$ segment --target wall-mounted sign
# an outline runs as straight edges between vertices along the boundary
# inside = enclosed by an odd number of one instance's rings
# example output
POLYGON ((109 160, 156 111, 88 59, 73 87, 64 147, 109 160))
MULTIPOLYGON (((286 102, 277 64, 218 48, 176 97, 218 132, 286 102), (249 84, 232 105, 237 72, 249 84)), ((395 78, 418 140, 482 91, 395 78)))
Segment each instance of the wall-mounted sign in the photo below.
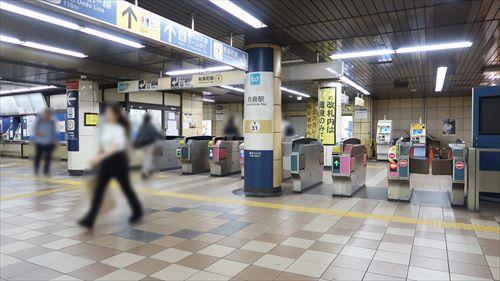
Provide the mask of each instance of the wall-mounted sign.
POLYGON ((355 97, 355 106, 363 107, 365 106, 365 102, 364 99, 363 99, 359 97, 355 97))
POLYGON ((335 141, 336 123, 336 88, 321 88, 319 91, 318 116, 319 116, 318 128, 319 132, 319 139, 323 145, 334 145, 336 140, 335 141))
POLYGON ((307 102, 306 113, 306 137, 311 138, 318 138, 318 113, 317 108, 318 104, 316 100, 311 101, 307 102))
POLYGON ((191 75, 185 75, 183 76, 176 76, 171 78, 171 89, 177 89, 192 88, 193 86, 193 76, 191 75))
POLYGON ((203 120, 202 123, 202 135, 212 136, 212 120, 203 120))
POLYGON ((356 109, 355 112, 355 120, 363 121, 367 121, 368 119, 368 113, 367 109, 356 109))
POLYGON ((78 100, 79 96, 79 90, 67 90, 67 105, 68 103, 67 112, 66 129, 67 139, 67 143, 68 151, 79 151, 79 113, 78 115, 79 104, 78 100))
POLYGON ((222 111, 216 111, 215 116, 215 120, 218 121, 223 121, 224 119, 224 112, 222 111))
POLYGON ((97 126, 99 121, 99 117, 98 113, 84 113, 84 126, 97 126))
POLYGON ((44 0, 44 2, 80 15, 88 16, 92 19, 150 39, 161 42, 172 47, 232 66, 239 69, 247 70, 248 60, 248 54, 236 48, 207 36, 203 34, 146 10, 124 0, 44 0))

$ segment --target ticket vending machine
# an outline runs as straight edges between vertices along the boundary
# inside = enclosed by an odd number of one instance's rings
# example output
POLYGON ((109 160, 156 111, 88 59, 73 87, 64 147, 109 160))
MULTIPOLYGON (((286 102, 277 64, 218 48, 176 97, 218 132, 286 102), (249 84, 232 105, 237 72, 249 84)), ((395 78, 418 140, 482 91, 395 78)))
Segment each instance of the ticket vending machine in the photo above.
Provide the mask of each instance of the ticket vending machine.
POLYGON ((213 176, 224 176, 232 174, 240 173, 240 146, 243 142, 243 137, 231 136, 225 136, 221 137, 216 137, 212 139, 214 140, 208 142, 208 155, 210 170, 210 174, 213 176))
POLYGON ((347 196, 351 197, 357 190, 366 185, 367 151, 365 145, 359 144, 344 144, 342 151, 335 152, 338 149, 334 149, 332 155, 332 168, 333 190, 333 196, 347 196))
POLYGON ((410 127, 410 141, 412 142, 413 146, 413 158, 419 159, 423 159, 426 158, 426 125, 420 122, 418 123, 412 123, 410 127))
POLYGON ((388 160, 387 156, 388 154, 389 147, 391 146, 392 136, 392 120, 378 120, 377 125, 377 133, 376 138, 377 148, 377 160, 388 160))
POLYGON ((410 201, 412 190, 410 184, 410 151, 412 147, 412 142, 404 142, 400 139, 396 144, 389 149, 388 158, 388 200, 405 201, 410 201))
POLYGON ((194 174, 207 172, 211 169, 209 168, 208 153, 208 142, 213 139, 213 136, 194 136, 192 137, 187 137, 182 141, 179 142, 179 146, 176 151, 177 152, 177 156, 180 160, 182 164, 182 174, 194 174))
POLYGON ((300 138, 292 141, 291 166, 291 171, 293 182, 293 192, 300 193, 310 188, 312 188, 322 183, 323 177, 324 155, 324 149, 322 144, 318 140, 310 138, 300 138))

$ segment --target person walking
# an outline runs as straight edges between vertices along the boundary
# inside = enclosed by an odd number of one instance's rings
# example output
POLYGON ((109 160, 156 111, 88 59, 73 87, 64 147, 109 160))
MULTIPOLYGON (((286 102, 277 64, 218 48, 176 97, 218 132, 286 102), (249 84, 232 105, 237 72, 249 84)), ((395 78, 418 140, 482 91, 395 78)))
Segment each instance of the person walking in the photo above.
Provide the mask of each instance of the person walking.
POLYGON ((126 197, 133 213, 129 220, 132 224, 138 221, 143 217, 143 212, 141 204, 137 196, 132 187, 129 172, 129 161, 127 153, 128 137, 130 130, 130 125, 121 108, 118 104, 109 104, 105 110, 105 123, 100 127, 99 144, 99 153, 92 161, 93 166, 97 168, 97 181, 94 195, 93 196, 90 209, 84 218, 79 221, 79 224, 87 228, 92 228, 102 203, 106 189, 111 179, 115 178, 120 185, 122 190, 126 197))
POLYGON ((34 172, 38 176, 41 159, 44 158, 44 165, 43 172, 46 176, 50 175, 50 168, 52 159, 52 155, 55 148, 58 142, 57 135, 56 125, 56 121, 53 116, 52 110, 47 107, 35 121, 34 128, 34 139, 35 147, 34 172))
POLYGON ((143 121, 138 131, 137 137, 134 143, 134 148, 144 148, 145 155, 143 164, 142 166, 141 175, 143 179, 148 179, 157 169, 159 165, 158 161, 161 151, 160 143, 158 141, 165 137, 162 134, 152 122, 151 114, 146 113, 143 118, 143 121))

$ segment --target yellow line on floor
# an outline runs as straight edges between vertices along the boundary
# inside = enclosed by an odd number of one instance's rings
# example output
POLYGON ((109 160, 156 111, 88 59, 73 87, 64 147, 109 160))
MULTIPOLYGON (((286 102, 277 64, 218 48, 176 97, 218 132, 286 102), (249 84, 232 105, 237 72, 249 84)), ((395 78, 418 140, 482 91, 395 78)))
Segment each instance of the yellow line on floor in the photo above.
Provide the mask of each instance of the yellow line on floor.
MULTIPOLYGON (((500 233, 500 227, 494 226, 481 225, 452 222, 440 220, 424 219, 400 216, 383 215, 360 212, 300 206, 275 203, 261 202, 248 200, 237 198, 227 198, 166 191, 149 188, 136 188, 140 193, 157 196, 185 199, 204 202, 223 204, 258 207, 272 209, 309 213, 331 215, 341 217, 348 217, 366 219, 372 219, 391 222, 397 222, 421 225, 425 225, 466 230, 470 230, 484 232, 500 233)), ((61 188, 57 188, 27 193, 6 195, 0 197, 0 201, 49 195, 53 193, 75 190, 82 187, 82 182, 78 181, 61 179, 62 180, 44 178, 40 179, 36 178, 36 180, 40 180, 48 182, 73 185, 71 187, 61 188)))

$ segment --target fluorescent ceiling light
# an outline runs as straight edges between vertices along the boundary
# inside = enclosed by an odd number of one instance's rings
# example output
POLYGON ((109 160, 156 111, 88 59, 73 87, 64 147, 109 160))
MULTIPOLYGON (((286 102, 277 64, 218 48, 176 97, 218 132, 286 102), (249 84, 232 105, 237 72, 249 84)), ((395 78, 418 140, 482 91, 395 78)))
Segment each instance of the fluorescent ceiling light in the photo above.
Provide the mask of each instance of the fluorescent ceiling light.
POLYGON ((194 74, 208 72, 224 71, 233 69, 233 67, 227 66, 215 66, 217 67, 202 68, 190 69, 171 71, 165 72, 166 75, 174 76, 179 75, 194 74))
POLYGON ((391 49, 383 49, 379 50, 373 50, 357 52, 341 53, 334 54, 329 57, 333 59, 338 59, 355 58, 359 57, 376 56, 393 54, 396 52, 395 51, 391 49))
POLYGON ((310 95, 300 92, 299 92, 295 90, 284 87, 281 87, 281 91, 282 91, 292 94, 308 98, 310 97, 310 95))
POLYGON ((210 0, 210 2, 246 23, 255 28, 260 28, 267 27, 267 25, 266 25, 256 18, 235 4, 228 0, 210 0))
POLYGON ((82 27, 77 24, 55 17, 51 16, 35 11, 18 6, 14 5, 4 1, 0 1, 0 9, 15 13, 20 15, 29 17, 38 20, 53 24, 66 28, 79 31, 84 33, 104 39, 136 48, 141 48, 145 47, 145 46, 136 42, 117 36, 91 28, 86 27, 82 27))
POLYGON ((79 52, 78 52, 60 48, 47 45, 29 41, 22 41, 12 37, 1 35, 0 36, 0 41, 24 46, 32 48, 51 52, 75 57, 84 58, 88 56, 84 54, 79 52))
POLYGON ((4 1, 0 1, 0 9, 15 13, 24 16, 43 21, 57 25, 74 30, 79 30, 80 26, 74 23, 50 16, 28 9, 19 6, 13 5, 4 1))
POLYGON ((465 48, 470 47, 472 46, 472 42, 466 41, 462 41, 464 42, 456 42, 440 44, 428 45, 417 46, 407 47, 396 49, 396 53, 403 53, 420 52, 438 50, 450 49, 459 48, 465 48))
POLYGON ((3 42, 14 44, 22 44, 23 42, 16 38, 8 36, 2 35, 0 35, 0 41, 3 42))
POLYGON ((227 85, 220 85, 219 87, 230 90, 243 93, 245 92, 244 89, 231 86, 227 85))
POLYGON ((442 66, 437 68, 436 82, 435 91, 437 92, 441 92, 443 88, 444 84, 444 82, 447 70, 447 67, 442 66))
POLYGON ((19 93, 36 91, 40 91, 50 89, 57 88, 56 86, 50 85, 48 86, 42 86, 30 87, 14 89, 10 90, 6 90, 0 91, 1 96, 2 95, 7 94, 19 93))
POLYGON ((351 86, 356 89, 362 93, 366 95, 372 95, 369 92, 359 85, 351 80, 344 76, 341 76, 339 79, 343 82, 351 86))
POLYGON ((120 37, 107 33, 101 31, 86 27, 83 27, 78 30, 84 33, 88 34, 101 38, 126 45, 136 48, 141 48, 145 47, 145 46, 136 42, 120 37))
POLYGON ((472 42, 468 41, 461 41, 459 42, 455 42, 439 44, 427 45, 415 46, 399 48, 395 50, 391 49, 371 50, 358 52, 338 53, 331 55, 330 58, 335 59, 342 59, 362 57, 373 56, 379 56, 404 53, 408 53, 429 51, 449 49, 462 48, 472 47, 472 42))
POLYGON ((205 102, 211 102, 211 103, 215 102, 215 100, 206 98, 201 99, 205 102))

